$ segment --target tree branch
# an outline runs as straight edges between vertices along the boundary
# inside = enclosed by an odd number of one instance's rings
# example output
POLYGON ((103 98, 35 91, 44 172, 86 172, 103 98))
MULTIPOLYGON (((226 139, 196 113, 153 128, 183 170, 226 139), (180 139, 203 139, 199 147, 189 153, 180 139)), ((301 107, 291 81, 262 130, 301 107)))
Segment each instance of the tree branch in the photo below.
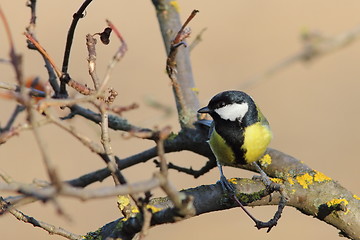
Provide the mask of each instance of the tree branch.
MULTIPOLYGON (((199 107, 199 102, 193 77, 188 48, 182 48, 176 55, 175 62, 176 60, 177 77, 177 81, 179 85, 179 90, 181 93, 185 106, 181 106, 179 99, 175 98, 177 107, 180 125, 183 127, 193 128, 193 124, 196 120, 196 114, 199 107), (182 107, 186 107, 186 109, 182 109, 182 107)), ((173 1, 167 0, 152 0, 155 8, 167 55, 169 55, 172 41, 173 41, 176 34, 182 27, 178 10, 173 1)), ((177 96, 176 91, 176 86, 173 86, 174 96, 177 96)))
POLYGON ((71 49, 73 39, 75 30, 78 22, 80 19, 84 17, 83 13, 88 6, 92 1, 93 0, 85 0, 81 6, 76 13, 73 14, 73 20, 68 31, 67 39, 65 49, 63 60, 62 68, 62 72, 65 77, 61 77, 60 94, 64 96, 67 96, 66 85, 67 82, 62 80, 68 77, 68 68, 71 49))
MULTIPOLYGON (((354 198, 351 193, 339 185, 336 181, 330 180, 322 180, 318 179, 306 188, 298 182, 284 180, 284 189, 289 193, 289 200, 287 205, 291 206, 308 215, 312 215, 320 220, 328 223, 341 230, 342 234, 353 239, 359 239, 360 233, 360 214, 359 199, 354 198), (342 203, 343 207, 339 207, 342 203), (346 224, 350 222, 354 224, 346 224), (336 191, 329 191, 331 189, 336 191)), ((237 206, 224 197, 220 184, 206 185, 181 191, 184 193, 193 197, 196 216, 206 213, 232 208, 237 206)), ((246 179, 237 179, 231 179, 232 183, 236 183, 237 195, 244 204, 250 206, 278 205, 280 198, 279 193, 274 193, 270 201, 269 196, 263 193, 265 189, 262 182, 246 179)), ((129 239, 138 231, 141 224, 141 217, 137 216, 137 220, 130 219, 120 226, 121 219, 117 220, 102 227, 97 233, 103 238, 110 237, 120 237, 123 239, 129 239)), ((151 226, 174 222, 176 217, 173 215, 174 211, 173 206, 170 200, 166 198, 156 198, 150 202, 157 210, 151 220, 151 226)), ((316 179, 316 175, 320 173, 315 173, 313 177, 316 179)))

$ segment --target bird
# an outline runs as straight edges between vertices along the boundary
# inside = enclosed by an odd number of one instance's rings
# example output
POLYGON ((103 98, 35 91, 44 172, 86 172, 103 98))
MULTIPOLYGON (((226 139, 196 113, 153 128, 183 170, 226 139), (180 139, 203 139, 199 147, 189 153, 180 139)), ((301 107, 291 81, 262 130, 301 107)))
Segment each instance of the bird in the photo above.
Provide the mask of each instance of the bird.
POLYGON ((233 187, 226 179, 223 173, 222 166, 233 166, 235 167, 247 164, 254 164, 257 170, 261 173, 262 179, 265 185, 271 183, 266 175, 256 163, 264 154, 273 136, 269 123, 252 98, 244 92, 233 90, 217 93, 209 102, 208 105, 197 111, 202 114, 207 113, 212 117, 213 121, 210 128, 208 141, 211 149, 216 158, 220 173, 220 183, 225 191, 234 191, 233 187))

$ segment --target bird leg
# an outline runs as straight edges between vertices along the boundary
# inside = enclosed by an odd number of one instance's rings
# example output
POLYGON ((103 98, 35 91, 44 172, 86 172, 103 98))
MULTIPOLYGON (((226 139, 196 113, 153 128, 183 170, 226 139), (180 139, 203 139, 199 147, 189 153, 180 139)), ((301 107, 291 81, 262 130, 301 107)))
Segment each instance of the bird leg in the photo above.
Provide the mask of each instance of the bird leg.
POLYGON ((267 222, 263 222, 255 218, 244 206, 237 197, 235 193, 235 189, 233 185, 229 183, 223 173, 222 166, 218 163, 217 163, 220 173, 220 181, 222 188, 224 192, 229 194, 229 197, 235 201, 238 205, 253 221, 258 229, 268 228, 267 232, 269 232, 273 227, 277 225, 277 223, 280 218, 287 201, 287 197, 286 196, 281 189, 281 186, 271 181, 264 171, 254 162, 254 166, 259 172, 261 176, 260 177, 269 192, 278 191, 281 193, 281 198, 278 207, 278 209, 275 214, 274 217, 267 222))
POLYGON ((237 197, 235 193, 235 189, 233 185, 227 181, 227 180, 223 173, 222 166, 218 161, 217 163, 220 173, 220 181, 222 188, 224 192, 225 193, 229 194, 229 197, 235 201, 238 205, 254 222, 259 229, 259 223, 263 223, 262 222, 256 219, 244 206, 237 197))
POLYGON ((253 164, 253 165, 260 174, 260 178, 262 182, 263 182, 266 187, 268 187, 273 183, 267 175, 256 162, 251 163, 253 164))
POLYGON ((229 183, 223 173, 222 166, 218 161, 217 164, 220 174, 220 181, 222 188, 225 194, 226 193, 233 194, 234 196, 235 192, 235 189, 232 184, 229 183))

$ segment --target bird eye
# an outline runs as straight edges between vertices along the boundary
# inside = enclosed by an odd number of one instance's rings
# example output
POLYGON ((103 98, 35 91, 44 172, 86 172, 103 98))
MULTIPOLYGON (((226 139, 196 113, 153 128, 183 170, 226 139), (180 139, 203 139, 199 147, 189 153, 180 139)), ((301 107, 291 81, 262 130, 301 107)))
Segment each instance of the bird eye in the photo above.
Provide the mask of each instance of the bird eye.
POLYGON ((218 108, 224 107, 226 104, 225 102, 219 102, 218 104, 218 108))

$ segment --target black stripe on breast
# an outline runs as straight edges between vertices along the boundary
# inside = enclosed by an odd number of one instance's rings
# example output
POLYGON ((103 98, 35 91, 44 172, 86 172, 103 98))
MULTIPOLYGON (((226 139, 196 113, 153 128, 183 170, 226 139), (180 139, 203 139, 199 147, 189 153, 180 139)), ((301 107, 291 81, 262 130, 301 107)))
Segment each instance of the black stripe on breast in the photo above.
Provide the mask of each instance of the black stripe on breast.
POLYGON ((238 165, 243 165, 247 164, 247 163, 244 157, 246 152, 240 147, 243 145, 244 137, 244 132, 243 128, 234 122, 232 122, 228 121, 225 125, 223 124, 217 124, 215 127, 216 130, 222 137, 231 148, 234 153, 235 157, 235 165, 240 164, 238 165), (221 126, 225 126, 226 127, 221 127, 221 126))

